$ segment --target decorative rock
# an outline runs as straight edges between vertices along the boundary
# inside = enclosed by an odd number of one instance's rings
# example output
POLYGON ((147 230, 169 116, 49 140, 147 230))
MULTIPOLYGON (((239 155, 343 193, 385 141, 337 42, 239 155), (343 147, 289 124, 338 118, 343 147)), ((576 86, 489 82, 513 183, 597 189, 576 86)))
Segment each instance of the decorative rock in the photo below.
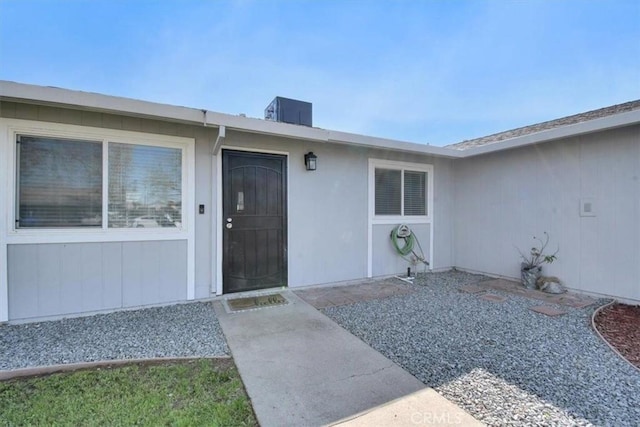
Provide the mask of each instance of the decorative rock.
POLYGON ((536 282, 536 287, 540 290, 547 293, 556 294, 566 293, 566 288, 563 286, 558 278, 553 276, 543 276, 538 278, 536 282))
POLYGON ((4 370, 69 363, 122 359, 132 359, 154 357, 224 356, 230 353, 211 303, 191 303, 118 312, 30 324, 0 326, 0 370, 4 370))
POLYGON ((637 427, 640 416, 640 375, 594 334, 589 323, 593 307, 579 309, 567 308, 567 314, 552 318, 530 311, 531 299, 495 290, 491 291, 509 298, 501 304, 488 304, 475 294, 459 292, 464 286, 478 283, 489 278, 461 272, 425 274, 411 285, 417 292, 407 295, 324 309, 325 314, 418 378, 489 426, 632 426, 637 427))

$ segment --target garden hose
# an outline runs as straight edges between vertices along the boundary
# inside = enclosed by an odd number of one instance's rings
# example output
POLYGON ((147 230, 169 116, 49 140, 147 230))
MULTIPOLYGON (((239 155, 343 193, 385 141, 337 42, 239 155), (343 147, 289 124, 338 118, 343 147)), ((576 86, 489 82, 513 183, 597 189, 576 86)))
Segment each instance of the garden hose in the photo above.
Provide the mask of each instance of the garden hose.
POLYGON ((393 246, 399 255, 404 259, 412 264, 416 261, 419 261, 425 264, 425 266, 430 264, 426 260, 421 246, 415 234, 411 230, 406 236, 399 236, 399 230, 402 228, 408 229, 409 228, 405 225, 400 224, 392 229, 390 236, 393 246), (415 260, 407 258, 410 254, 414 254, 415 260), (400 239, 404 240, 404 246, 399 244, 400 239), (416 245, 419 250, 420 254, 415 253, 416 245))

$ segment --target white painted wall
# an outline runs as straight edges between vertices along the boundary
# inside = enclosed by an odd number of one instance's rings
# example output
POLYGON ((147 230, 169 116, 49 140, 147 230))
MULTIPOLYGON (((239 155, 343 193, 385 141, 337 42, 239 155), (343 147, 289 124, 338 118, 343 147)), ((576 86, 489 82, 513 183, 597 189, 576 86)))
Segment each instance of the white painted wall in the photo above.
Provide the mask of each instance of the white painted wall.
MULTIPOLYGON (((390 234, 395 225, 381 224, 377 224, 373 226, 372 239, 373 237, 373 254, 372 273, 373 277, 393 275, 401 273, 405 275, 409 266, 413 273, 425 271, 425 266, 422 262, 414 265, 398 255, 391 243, 390 238, 390 234)), ((420 243, 426 260, 430 259, 430 224, 409 224, 409 226, 420 243)), ((421 255, 417 245, 414 250, 419 255, 421 255)), ((426 272, 430 267, 426 266, 426 272)), ((413 257, 410 254, 408 258, 413 257)))
MULTIPOLYGON (((434 247, 434 263, 437 268, 451 267, 451 228, 453 223, 451 211, 453 182, 451 178, 451 164, 450 160, 325 143, 309 142, 229 131, 223 145, 233 147, 263 149, 289 153, 288 189, 289 201, 288 247, 289 261, 289 287, 297 287, 367 278, 368 250, 368 161, 372 158, 434 165, 434 235, 436 243, 434 247), (318 157, 318 169, 313 172, 306 171, 303 158, 308 151, 313 151, 318 157)), ((376 259, 385 258, 385 266, 394 265, 396 255, 390 251, 391 243, 388 239, 381 243, 389 246, 381 247, 376 239, 374 252, 376 259)), ((407 272, 401 262, 397 270, 389 268, 375 270, 382 275, 386 275, 407 272)), ((420 241, 429 252, 428 232, 420 241)), ((218 231, 220 225, 213 227, 218 231)))
MULTIPOLYGON (((367 276, 368 254, 368 163, 370 158, 416 163, 425 163, 434 165, 434 267, 439 268, 451 267, 452 258, 452 165, 450 160, 372 149, 265 136, 228 130, 224 145, 289 152, 289 252, 289 286, 294 287, 362 279, 367 276), (310 173, 304 169, 303 155, 313 150, 319 157, 319 170, 310 173)), ((211 156, 211 144, 217 135, 216 129, 113 115, 7 102, 3 102, 0 115, 7 118, 42 122, 44 127, 49 123, 86 127, 93 132, 101 128, 145 133, 146 137, 157 135, 173 135, 195 139, 195 192, 193 202, 195 229, 193 259, 184 261, 194 263, 195 299, 211 297, 217 288, 216 240, 220 225, 216 216, 217 184, 216 159, 211 156), (205 205, 205 214, 196 213, 199 204, 205 205)), ((34 245, 11 248, 11 260, 1 277, 10 277, 11 285, 0 283, 0 292, 11 292, 14 297, 12 319, 36 318, 112 309, 174 300, 174 296, 156 298, 148 293, 137 299, 123 298, 122 281, 110 275, 110 269, 122 270, 122 265, 110 262, 103 268, 95 268, 93 277, 83 270, 67 270, 57 273, 58 288, 48 289, 43 282, 28 276, 25 265, 35 253, 43 256, 38 265, 53 271, 59 257, 84 251, 73 245, 59 253, 33 241, 34 245), (82 297, 68 299, 78 310, 54 303, 50 306, 29 305, 30 298, 39 298, 49 292, 61 295, 80 283, 75 277, 86 277, 87 290, 99 286, 104 291, 85 301, 82 297), (24 289, 32 293, 19 296, 24 289)), ((90 244, 73 239, 74 244, 87 244, 87 253, 111 254, 110 248, 131 245, 111 239, 109 244, 93 240, 90 244)), ((390 252, 390 241, 375 242, 374 256, 388 266, 397 265, 396 255, 390 252)), ((159 249, 150 244, 133 259, 153 260, 159 249)), ((375 271, 383 275, 401 273, 407 269, 400 262, 398 269, 391 268, 375 271)), ((177 279, 175 288, 166 283, 161 287, 171 293, 185 284, 177 279)), ((420 239, 429 252, 429 233, 420 239)), ((9 188, 7 177, 2 174, 3 193, 9 188)), ((184 260, 186 255, 177 249, 176 259, 184 260)), ((54 243, 62 245, 73 243, 62 238, 54 243)), ((7 215, 12 206, 1 207, 3 215, 7 215)), ((11 242, 2 243, 3 250, 11 242)), ((133 269, 127 280, 135 276, 133 269)), ((71 265, 68 258, 64 258, 66 265, 71 265)), ((2 240, 8 234, 4 229, 2 240)))
MULTIPOLYGON (((433 270, 454 267, 518 278, 519 258, 516 247, 526 250, 532 244, 531 237, 549 231, 553 245, 560 245, 559 261, 547 267, 546 273, 559 276, 572 288, 640 301, 640 127, 636 126, 559 141, 456 160, 336 144, 295 140, 228 130, 224 145, 289 153, 289 225, 288 229, 289 285, 294 287, 362 279, 368 275, 368 159, 377 159, 433 165, 433 230, 416 225, 425 254, 433 257, 433 270), (593 199, 596 217, 579 217, 579 201, 584 198, 593 199), (303 157, 310 150, 318 156, 318 171, 305 171, 303 157)), ((195 298, 208 298, 217 290, 216 238, 221 224, 216 216, 217 184, 216 159, 210 155, 210 145, 217 135, 217 129, 103 114, 2 102, 2 117, 142 132, 148 135, 173 135, 195 138, 195 217, 194 258, 195 298), (198 204, 205 204, 205 214, 197 214, 198 204)), ((406 272, 406 265, 395 258, 387 238, 388 231, 383 227, 372 232, 373 276, 406 272)), ((16 248, 11 250, 11 285, 0 279, 0 292, 20 292, 15 284, 31 280, 22 276, 27 256, 16 248)), ((110 295, 102 301, 78 301, 83 310, 117 308, 110 295)), ((6 230, 0 230, 0 255, 6 260, 6 230)), ((7 174, 0 174, 0 195, 9 188, 7 174)), ((66 271, 60 274, 61 280, 67 277, 82 277, 83 271, 66 271)), ((46 248, 25 247, 25 251, 48 253, 46 248)), ((5 204, 0 210, 6 216, 12 207, 5 204)), ((26 312, 31 308, 16 306, 26 312)), ((140 304, 149 303, 142 297, 140 304)))
POLYGON ((531 247, 533 235, 539 236, 546 230, 551 236, 551 251, 559 245, 558 261, 545 267, 545 274, 559 276, 570 288, 640 301, 640 126, 635 126, 454 161, 455 188, 454 263, 457 267, 511 277, 519 277, 519 257, 516 247, 526 251, 531 247), (592 217, 579 216, 581 198, 592 198, 596 215, 592 217))

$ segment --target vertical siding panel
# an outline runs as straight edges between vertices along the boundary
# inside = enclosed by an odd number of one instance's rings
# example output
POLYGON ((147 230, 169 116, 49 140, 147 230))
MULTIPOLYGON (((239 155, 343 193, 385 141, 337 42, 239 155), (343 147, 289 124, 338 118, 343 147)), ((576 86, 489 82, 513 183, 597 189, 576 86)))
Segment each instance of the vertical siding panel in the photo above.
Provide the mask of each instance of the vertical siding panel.
POLYGON ((59 245, 45 244, 36 246, 37 256, 37 270, 38 276, 37 280, 38 288, 38 315, 47 316, 61 313, 61 299, 69 297, 61 294, 61 279, 62 273, 61 269, 62 261, 62 254, 59 245))
POLYGON ((185 300, 187 295, 186 289, 187 277, 187 240, 179 241, 167 241, 163 243, 160 257, 163 273, 158 281, 160 290, 158 288, 162 302, 185 300))
POLYGON ((100 113, 88 111, 81 111, 81 119, 82 125, 86 126, 99 127, 103 126, 102 114, 100 113))
POLYGON ((186 288, 187 248, 186 241, 158 241, 154 242, 128 242, 123 244, 123 294, 124 306, 145 305, 186 299, 186 288))
POLYGON ((154 120, 145 120, 141 122, 141 131, 149 133, 153 133, 155 134, 159 133, 159 122, 154 120))
POLYGON ((141 279, 140 285, 142 290, 142 304, 150 304, 157 303, 162 301, 159 288, 162 280, 162 273, 165 273, 164 268, 161 268, 160 259, 160 253, 164 242, 141 242, 140 262, 139 263, 141 271, 140 275, 141 279))
POLYGON ((187 240, 182 241, 173 242, 169 242, 173 244, 167 246, 168 251, 167 254, 173 262, 172 261, 170 272, 171 272, 169 284, 170 284, 170 291, 169 298, 174 301, 187 299, 187 268, 187 240))
POLYGON ((100 293, 102 296, 103 308, 107 309, 114 308, 119 308, 123 306, 123 293, 122 272, 123 268, 122 263, 122 248, 123 244, 119 242, 107 243, 102 244, 102 276, 100 293))
POLYGON ((60 115, 57 121, 61 123, 77 125, 82 125, 82 116, 81 112, 77 110, 65 109, 60 109, 60 115))
POLYGON ((16 103, 11 102, 1 101, 0 104, 0 117, 9 118, 15 118, 16 116, 16 103))
POLYGON ((129 307, 139 305, 143 302, 143 297, 141 285, 142 279, 142 273, 140 264, 141 254, 141 242, 127 242, 122 244, 122 283, 123 307, 129 307))
POLYGON ((185 300, 187 295, 187 240, 171 241, 47 244, 10 245, 8 250, 10 320, 62 315, 185 300))
POLYGON ((175 301, 174 296, 175 283, 173 279, 175 274, 174 270, 175 268, 177 253, 173 255, 174 242, 166 241, 164 242, 157 242, 161 244, 155 249, 156 255, 154 261, 158 265, 157 272, 162 265, 162 269, 168 274, 162 274, 152 281, 152 285, 151 294, 160 302, 175 301))
POLYGON ((57 313, 65 314, 83 311, 83 285, 81 265, 84 261, 83 251, 90 245, 82 244, 58 244, 54 245, 49 245, 58 253, 62 255, 59 258, 60 268, 59 273, 59 286, 60 304, 57 313))
POLYGON ((129 117, 123 116, 122 119, 122 128, 123 130, 134 131, 141 131, 141 126, 142 128, 141 122, 142 120, 138 118, 133 117, 129 117))
POLYGON ((15 114, 16 112, 15 118, 19 119, 28 120, 38 120, 38 107, 34 105, 31 105, 19 103, 16 106, 15 114))
POLYGON ((122 117, 120 116, 109 114, 103 114, 102 123, 105 128, 115 129, 120 130, 122 129, 122 117))
POLYGON ((38 316, 38 275, 37 248, 32 245, 8 245, 8 279, 9 287, 8 291, 9 295, 9 320, 38 316))
POLYGON ((80 247, 82 263, 76 267, 80 270, 80 277, 82 285, 82 311, 94 311, 109 308, 105 303, 103 291, 103 279, 104 275, 103 268, 103 243, 91 243, 89 244, 75 245, 80 247))
POLYGON ((159 133, 176 136, 185 133, 184 131, 181 132, 182 129, 177 124, 168 122, 160 121, 156 123, 158 123, 157 129, 159 133))
POLYGON ((182 136, 187 137, 194 138, 203 130, 205 131, 206 137, 204 137, 205 141, 214 140, 217 136, 217 131, 210 128, 204 129, 200 127, 196 126, 176 125, 175 136, 182 136))
POLYGON ((581 139, 580 144, 581 169, 580 173, 580 197, 593 197, 595 202, 596 216, 592 217, 579 217, 581 244, 579 248, 580 254, 580 275, 579 282, 584 290, 597 292, 599 284, 602 284, 602 266, 597 262, 598 254, 599 237, 601 233, 599 223, 602 216, 606 214, 602 207, 602 192, 601 188, 602 178, 598 146, 591 147, 581 139))
POLYGON ((44 106, 37 106, 38 115, 38 119, 42 121, 53 122, 60 122, 62 114, 60 109, 54 107, 44 106))

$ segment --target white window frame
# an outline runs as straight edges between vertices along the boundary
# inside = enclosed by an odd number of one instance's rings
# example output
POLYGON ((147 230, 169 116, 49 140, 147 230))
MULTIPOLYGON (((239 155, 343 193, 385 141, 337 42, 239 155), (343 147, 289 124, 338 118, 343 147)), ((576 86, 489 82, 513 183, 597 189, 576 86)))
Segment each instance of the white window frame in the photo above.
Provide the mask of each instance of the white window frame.
POLYGON ((189 138, 120 130, 26 120, 0 118, 0 322, 8 321, 8 290, 7 247, 11 244, 80 243, 179 240, 187 240, 187 300, 195 299, 195 138, 189 138), (103 141, 103 183, 108 184, 108 142, 180 148, 182 152, 182 223, 180 228, 108 228, 108 185, 103 185, 103 223, 101 228, 86 229, 80 228, 49 229, 45 228, 16 228, 17 176, 17 151, 16 136, 20 134, 56 138, 84 139, 103 141))
POLYGON ((407 223, 421 224, 431 222, 433 207, 433 165, 374 159, 369 159, 369 214, 374 224, 384 224, 407 223), (401 193, 400 197, 401 207, 401 215, 375 215, 375 169, 397 170, 401 171, 401 193), (426 197, 425 198, 427 204, 426 215, 404 215, 404 192, 405 188, 404 175, 405 171, 418 172, 425 172, 427 175, 426 197))
POLYGON ((397 161, 370 158, 368 172, 368 243, 367 276, 372 278, 373 274, 373 225, 388 224, 428 224, 430 229, 429 256, 429 264, 433 269, 434 261, 433 257, 434 252, 433 248, 434 236, 433 226, 434 210, 434 170, 433 165, 429 164, 397 161), (375 168, 402 170, 401 191, 401 209, 402 215, 375 215, 375 168), (427 172, 426 200, 427 206, 426 215, 422 216, 408 215, 404 215, 404 170, 422 172, 427 172))
POLYGON ((9 191, 6 200, 7 206, 14 208, 7 214, 7 244, 42 243, 53 243, 131 241, 173 240, 187 239, 191 237, 195 223, 193 203, 195 195, 194 170, 195 164, 194 152, 195 144, 194 138, 189 138, 71 125, 66 125, 19 120, 2 119, 1 123, 6 125, 4 145, 8 145, 10 161, 7 162, 9 191), (102 227, 85 228, 81 227, 57 228, 21 228, 16 226, 17 212, 17 146, 15 142, 18 135, 76 139, 102 142, 102 183, 102 227), (182 150, 182 175, 181 179, 182 205, 182 220, 180 228, 108 228, 108 146, 109 142, 117 143, 174 148, 182 150))

